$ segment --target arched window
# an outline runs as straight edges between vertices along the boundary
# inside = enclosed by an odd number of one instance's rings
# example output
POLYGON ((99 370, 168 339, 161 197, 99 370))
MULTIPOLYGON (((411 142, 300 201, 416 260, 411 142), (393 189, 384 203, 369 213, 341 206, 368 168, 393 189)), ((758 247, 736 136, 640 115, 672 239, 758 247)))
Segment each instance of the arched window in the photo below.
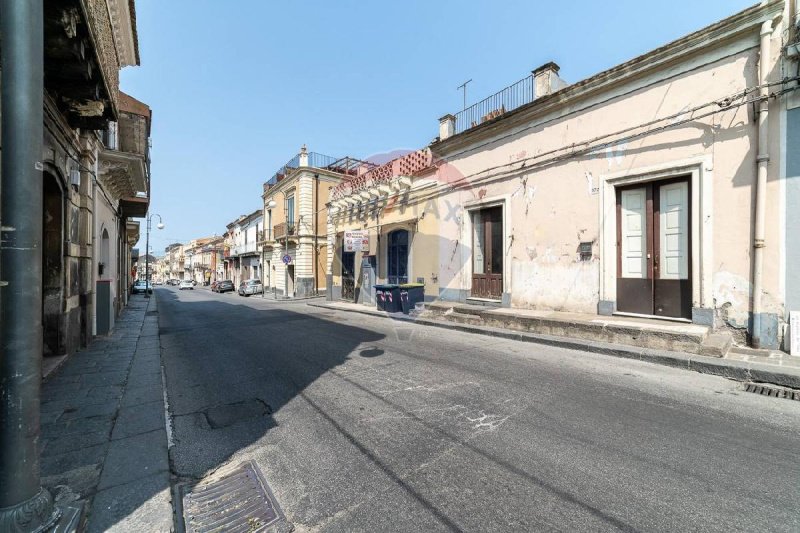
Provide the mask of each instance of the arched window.
POLYGON ((395 230, 388 234, 388 251, 387 255, 388 267, 387 277, 388 283, 399 284, 408 282, 408 264, 409 232, 406 230, 395 230))

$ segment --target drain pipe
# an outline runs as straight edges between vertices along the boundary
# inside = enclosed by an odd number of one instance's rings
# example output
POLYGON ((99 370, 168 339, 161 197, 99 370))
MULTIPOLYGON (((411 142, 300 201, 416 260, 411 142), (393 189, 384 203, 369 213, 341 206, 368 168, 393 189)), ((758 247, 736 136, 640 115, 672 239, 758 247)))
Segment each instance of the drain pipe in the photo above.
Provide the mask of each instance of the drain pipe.
POLYGON ((754 348, 760 348, 763 344, 761 325, 763 281, 763 252, 765 244, 766 187, 769 158, 768 133, 769 117, 769 90, 766 84, 770 69, 772 22, 768 20, 762 24, 760 35, 759 84, 757 176, 756 187, 753 256, 752 313, 753 317, 752 344, 754 348))

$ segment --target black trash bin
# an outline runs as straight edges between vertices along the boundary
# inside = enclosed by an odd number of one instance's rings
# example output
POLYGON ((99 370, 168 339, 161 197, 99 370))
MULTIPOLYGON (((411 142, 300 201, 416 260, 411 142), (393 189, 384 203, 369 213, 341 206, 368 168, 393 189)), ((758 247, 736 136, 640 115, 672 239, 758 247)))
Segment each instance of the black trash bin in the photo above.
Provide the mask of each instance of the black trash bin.
POLYGON ((377 309, 389 312, 397 312, 401 310, 400 297, 400 290, 398 285, 394 284, 379 284, 374 286, 376 293, 376 305, 377 309))
POLYGON ((420 283, 408 283, 399 285, 399 293, 401 305, 401 309, 404 314, 409 314, 410 310, 415 308, 416 304, 424 301, 424 284, 420 283))

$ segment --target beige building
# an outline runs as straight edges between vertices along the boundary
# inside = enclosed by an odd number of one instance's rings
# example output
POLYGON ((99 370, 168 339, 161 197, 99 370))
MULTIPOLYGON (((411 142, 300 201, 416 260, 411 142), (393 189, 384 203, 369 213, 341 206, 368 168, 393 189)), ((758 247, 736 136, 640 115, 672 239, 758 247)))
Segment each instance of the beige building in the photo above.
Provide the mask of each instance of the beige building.
MULTIPOLYGON (((692 322, 731 332, 738 341, 770 348, 782 346, 794 269, 786 260, 788 221, 799 218, 786 207, 800 198, 787 199, 787 168, 796 175, 799 129, 796 51, 784 45, 796 38, 794 6, 792 2, 767 1, 592 77, 572 84, 562 81, 556 64, 546 64, 507 90, 440 121, 440 136, 431 146, 437 168, 435 184, 420 194, 437 196, 439 244, 427 251, 440 259, 435 291, 441 299, 479 302, 514 307, 605 314, 624 314, 692 322)), ((793 297, 800 307, 800 286, 793 297)))
POLYGON ((436 283, 439 267, 439 218, 435 212, 438 205, 435 197, 429 197, 425 191, 435 190, 438 182, 430 151, 426 149, 404 155, 379 166, 368 166, 351 179, 344 181, 332 189, 328 206, 327 229, 328 238, 327 251, 331 288, 328 299, 376 305, 375 284, 423 283, 425 287, 425 299, 432 300, 439 296, 436 283))
POLYGON ((354 174, 362 162, 349 158, 338 159, 315 153, 308 153, 304 145, 299 154, 280 169, 263 187, 263 216, 264 230, 262 244, 262 261, 265 273, 263 280, 265 290, 279 296, 292 297, 307 297, 326 293, 327 288, 328 252, 326 229, 327 225, 326 207, 331 189, 354 174))

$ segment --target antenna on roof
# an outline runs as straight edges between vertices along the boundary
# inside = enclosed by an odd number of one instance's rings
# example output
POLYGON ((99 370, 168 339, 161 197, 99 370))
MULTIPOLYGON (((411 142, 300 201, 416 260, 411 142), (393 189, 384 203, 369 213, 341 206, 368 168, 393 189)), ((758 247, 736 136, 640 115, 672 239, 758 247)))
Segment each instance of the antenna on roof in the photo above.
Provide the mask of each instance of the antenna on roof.
POLYGON ((458 85, 457 90, 463 90, 463 109, 466 109, 466 102, 467 88, 467 84, 471 82, 473 80, 471 79, 470 79, 465 82, 459 86, 458 85))

